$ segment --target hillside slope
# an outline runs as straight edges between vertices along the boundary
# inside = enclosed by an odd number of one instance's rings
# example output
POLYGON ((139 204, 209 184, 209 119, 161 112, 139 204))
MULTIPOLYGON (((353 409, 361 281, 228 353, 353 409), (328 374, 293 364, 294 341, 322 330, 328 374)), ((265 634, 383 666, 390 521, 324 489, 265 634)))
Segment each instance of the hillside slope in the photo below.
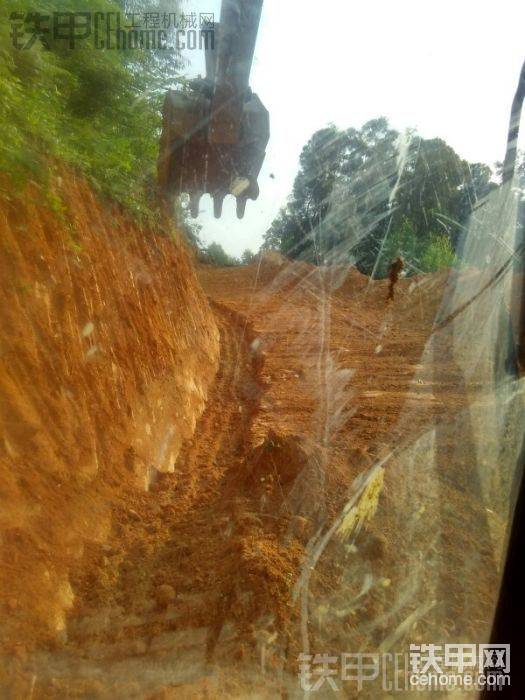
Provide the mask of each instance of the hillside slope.
POLYGON ((159 473, 172 471, 183 441, 190 436, 205 405, 208 389, 218 366, 219 332, 183 243, 137 227, 124 214, 100 203, 84 180, 69 171, 63 171, 46 195, 33 182, 22 197, 0 202, 0 323, 2 330, 0 353, 0 470, 2 558, 0 569, 0 605, 7 614, 0 641, 8 646, 33 644, 65 629, 65 611, 75 603, 69 577, 71 567, 89 567, 83 546, 88 542, 104 543, 110 529, 112 507, 128 493, 147 490, 159 473))
MULTIPOLYGON (((202 386, 201 369, 211 368, 216 326, 220 333, 218 367, 194 431, 188 430, 171 472, 164 468, 146 491, 127 484, 144 480, 144 472, 132 466, 138 443, 126 442, 126 451, 109 450, 105 471, 68 506, 68 522, 75 522, 87 502, 91 534, 70 571, 69 607, 53 637, 34 643, 25 636, 11 644, 4 685, 15 698, 188 698, 303 697, 298 678, 299 654, 348 653, 359 650, 407 652, 408 643, 485 642, 495 603, 509 502, 510 480, 520 445, 521 393, 508 381, 495 385, 487 335, 478 331, 480 313, 458 314, 441 326, 435 322, 457 288, 481 283, 480 270, 447 271, 399 280, 393 302, 387 301, 387 281, 372 282, 352 268, 318 267, 269 254, 248 267, 224 268, 202 265, 195 273, 181 274, 188 262, 183 256, 173 269, 182 276, 171 279, 164 250, 156 269, 159 277, 188 290, 179 314, 190 326, 174 325, 171 338, 177 348, 190 348, 196 357, 165 355, 182 373, 188 365, 202 386)), ((127 339, 141 338, 132 364, 133 376, 144 377, 158 360, 158 351, 146 354, 154 329, 133 317, 131 331, 119 326, 127 339)), ((25 597, 6 597, 6 612, 32 630, 34 611, 25 597)), ((49 547, 55 526, 65 527, 57 496, 37 546, 49 547)), ((40 552, 36 546, 16 549, 20 529, 10 527, 6 538, 15 553, 40 552)), ((108 442, 120 444, 119 422, 98 428, 108 442)), ((155 420, 137 413, 140 438, 154 432, 155 420)), ((363 697, 381 697, 381 688, 371 684, 363 697)), ((129 317, 124 305, 110 327, 129 317)), ((47 420, 42 435, 53 436, 54 422, 47 420)), ((36 601, 46 579, 35 577, 36 601)), ((63 355, 46 336, 56 362, 63 355)), ((34 481, 52 483, 46 471, 34 481)), ((346 694, 353 698, 358 690, 349 683, 346 694)), ((181 416, 191 429, 193 413, 181 416)), ((38 397, 46 396, 47 386, 38 386, 38 397)), ((148 325, 157 318, 151 305, 148 325)), ((104 386, 95 395, 105 400, 104 386)))

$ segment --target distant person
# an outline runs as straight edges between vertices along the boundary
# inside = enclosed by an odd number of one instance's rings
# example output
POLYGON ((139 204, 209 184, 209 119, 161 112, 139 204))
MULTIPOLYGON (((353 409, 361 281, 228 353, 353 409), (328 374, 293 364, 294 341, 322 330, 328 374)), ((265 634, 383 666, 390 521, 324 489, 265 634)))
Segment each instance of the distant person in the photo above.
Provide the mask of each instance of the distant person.
POLYGON ((389 273, 389 278, 390 282, 389 287, 389 291, 387 299, 392 301, 394 298, 394 287, 397 282, 402 271, 404 267, 404 263, 403 258, 399 256, 394 260, 393 260, 390 266, 389 273))

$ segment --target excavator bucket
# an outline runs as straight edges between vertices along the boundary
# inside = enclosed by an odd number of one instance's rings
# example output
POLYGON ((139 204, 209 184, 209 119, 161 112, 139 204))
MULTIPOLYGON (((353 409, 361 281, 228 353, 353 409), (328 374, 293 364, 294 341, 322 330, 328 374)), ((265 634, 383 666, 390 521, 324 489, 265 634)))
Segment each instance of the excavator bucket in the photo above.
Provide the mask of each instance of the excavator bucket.
POLYGON ((260 100, 249 88, 249 77, 263 0, 223 0, 220 21, 201 31, 204 40, 206 65, 206 78, 193 79, 186 90, 168 90, 163 107, 163 124, 158 161, 158 181, 161 195, 166 201, 181 193, 189 193, 192 217, 198 216, 200 197, 207 192, 213 197, 215 217, 220 218, 224 196, 231 194, 236 197, 238 218, 243 218, 247 199, 256 200, 259 194, 257 179, 262 165, 269 136, 269 114, 260 100))

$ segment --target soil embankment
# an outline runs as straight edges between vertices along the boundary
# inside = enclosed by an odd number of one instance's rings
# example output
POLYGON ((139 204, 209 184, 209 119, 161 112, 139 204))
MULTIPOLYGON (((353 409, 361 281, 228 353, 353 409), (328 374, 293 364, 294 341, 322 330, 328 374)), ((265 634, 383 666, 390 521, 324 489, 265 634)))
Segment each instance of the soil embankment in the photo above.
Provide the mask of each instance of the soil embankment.
POLYGON ((70 579, 70 569, 90 567, 85 550, 90 543, 104 544, 112 528, 112 508, 129 493, 145 491, 159 474, 172 471, 184 440, 192 436, 196 422, 203 410, 218 363, 219 335, 214 317, 200 286, 184 244, 136 226, 118 210, 101 204, 85 181, 65 171, 46 195, 35 185, 30 185, 23 196, 0 202, 0 324, 2 329, 0 351, 0 471, 2 556, 0 579, 0 604, 7 615, 2 617, 1 641, 9 647, 30 645, 64 631, 66 611, 74 606, 76 597, 70 579))
POLYGON ((14 342, 16 383, 25 390, 7 415, 21 416, 13 425, 28 426, 23 440, 14 429, 5 449, 6 483, 16 506, 5 531, 10 577, 19 571, 20 589, 4 584, 4 608, 22 631, 18 644, 12 638, 6 684, 13 696, 102 698, 301 697, 297 674, 299 653, 343 653, 361 650, 406 651, 406 643, 485 642, 494 605, 508 497, 504 498, 512 445, 503 466, 500 441, 485 416, 506 412, 502 429, 514 426, 519 404, 503 411, 492 386, 475 367, 485 339, 462 326, 437 328, 434 320, 448 288, 459 280, 452 270, 398 281, 394 301, 387 302, 387 281, 371 282, 353 268, 319 268, 271 254, 251 265, 235 268, 198 267, 196 277, 183 250, 169 241, 147 239, 117 216, 118 238, 100 221, 73 252, 41 226, 28 269, 29 291, 44 277, 48 285, 24 304, 24 268, 11 232, 6 237, 18 257, 7 324, 14 342), (45 619, 27 597, 31 589, 37 602, 52 590, 60 613, 44 637, 31 644, 26 635, 45 619), (67 314, 52 293, 54 283, 69 285, 67 314), (97 468, 77 476, 91 445, 96 446, 97 468), (54 268, 38 262, 38 249, 46 262, 49 246, 57 246, 54 268), (465 356, 455 343, 466 334, 472 341, 465 356), (59 476, 51 455, 61 455, 59 476), (68 577, 62 589, 56 572, 68 577))

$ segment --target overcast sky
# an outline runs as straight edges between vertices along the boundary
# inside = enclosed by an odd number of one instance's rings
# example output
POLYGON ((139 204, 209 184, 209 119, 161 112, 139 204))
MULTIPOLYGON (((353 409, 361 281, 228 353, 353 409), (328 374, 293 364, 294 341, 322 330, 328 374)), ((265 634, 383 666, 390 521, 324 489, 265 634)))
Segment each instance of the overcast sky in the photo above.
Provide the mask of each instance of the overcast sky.
MULTIPOLYGON (((251 86, 270 112, 271 136, 259 181, 261 193, 257 202, 248 201, 244 220, 236 220, 234 197, 225 198, 222 219, 214 220, 210 197, 202 197, 199 219, 203 242, 219 241, 229 254, 238 255, 246 248, 257 251, 270 224, 291 191, 301 149, 314 132, 332 122, 341 128, 360 127, 366 120, 383 115, 399 130, 413 126, 425 137, 441 137, 465 159, 490 163, 503 159, 510 106, 525 53, 525 3, 518 0, 353 0, 325 0, 321 3, 302 0, 265 0, 251 75, 251 86)), ((220 0, 185 0, 186 11, 220 13, 220 0)), ((187 53, 191 60, 188 75, 204 74, 204 59, 194 51, 187 53)))

